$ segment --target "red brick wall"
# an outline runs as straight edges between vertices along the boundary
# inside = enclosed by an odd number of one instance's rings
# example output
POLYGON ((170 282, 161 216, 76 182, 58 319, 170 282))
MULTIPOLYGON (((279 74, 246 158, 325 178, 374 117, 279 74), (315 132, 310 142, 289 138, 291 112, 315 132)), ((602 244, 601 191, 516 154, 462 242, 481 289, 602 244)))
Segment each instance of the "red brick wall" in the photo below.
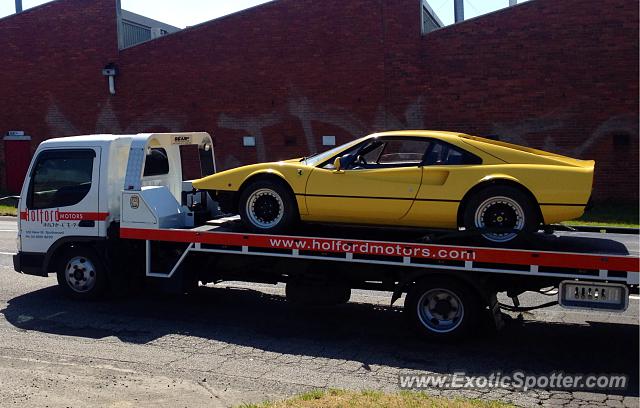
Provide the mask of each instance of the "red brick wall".
POLYGON ((580 158, 597 160, 595 190, 597 198, 638 200, 638 3, 630 0, 583 0, 577 1, 536 0, 430 34, 423 40, 422 63, 428 67, 424 84, 425 108, 432 127, 457 129, 465 132, 498 136, 502 139, 580 158), (629 145, 616 143, 627 138, 629 145))
POLYGON ((638 201, 638 4, 630 0, 537 0, 421 36, 418 0, 281 0, 119 52, 115 50, 115 19, 114 0, 64 0, 19 16, 0 20, 0 58, 11 61, 0 75, 0 84, 8 83, 15 102, 0 101, 0 132, 22 128, 39 139, 75 133, 203 130, 215 136, 219 168, 226 168, 257 161, 282 159, 321 150, 321 135, 336 135, 338 143, 378 130, 405 128, 448 129, 486 135, 598 161, 596 197, 638 201), (111 61, 118 63, 117 96, 110 96, 99 69, 111 61), (24 26, 30 36, 10 35, 11 51, 4 46, 4 34, 24 26), (242 136, 254 135, 258 142, 255 148, 242 147, 242 136), (35 21, 47 25, 46 35, 34 32, 35 21), (49 75, 39 64, 64 74, 49 75))
MULTIPOLYGON (((112 59, 117 56, 116 15, 115 2, 111 0, 88 1, 84 0, 64 0, 46 4, 13 16, 0 19, 0 125, 0 138, 10 130, 22 130, 32 137, 32 151, 44 139, 62 135, 92 133, 96 131, 96 119, 106 101, 104 95, 106 81, 100 70, 112 59)), ((4 143, 0 143, 0 191, 6 184, 4 143)))
POLYGON ((312 0, 282 0, 246 13, 234 15, 181 33, 125 50, 121 54, 118 63, 122 70, 118 96, 112 101, 122 123, 133 124, 132 130, 150 130, 147 121, 138 121, 140 114, 153 117, 175 130, 187 128, 212 132, 215 138, 219 165, 225 168, 256 161, 286 158, 324 149, 318 141, 323 134, 336 135, 339 143, 374 130, 375 118, 384 101, 383 44, 381 40, 381 6, 364 0, 319 2, 312 0), (242 137, 249 135, 257 137, 257 148, 242 148, 242 137))

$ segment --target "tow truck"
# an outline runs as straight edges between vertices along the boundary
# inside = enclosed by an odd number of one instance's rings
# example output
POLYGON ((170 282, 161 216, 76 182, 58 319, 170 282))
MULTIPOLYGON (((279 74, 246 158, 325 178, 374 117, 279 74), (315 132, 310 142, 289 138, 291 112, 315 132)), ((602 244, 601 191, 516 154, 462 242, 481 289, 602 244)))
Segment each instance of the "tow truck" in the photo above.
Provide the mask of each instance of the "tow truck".
POLYGON ((38 145, 19 197, 18 252, 14 257, 15 271, 44 277, 54 272, 64 293, 77 299, 96 299, 110 292, 123 293, 142 282, 185 294, 202 285, 232 281, 285 284, 286 299, 294 304, 333 305, 348 302, 354 288, 391 292, 391 305, 404 295, 404 311, 410 323, 420 334, 433 339, 469 338, 478 325, 487 321, 496 327, 502 326, 502 310, 529 310, 519 306, 518 296, 528 290, 557 294, 557 300, 539 306, 559 303, 561 307, 622 312, 628 307, 629 293, 638 289, 640 267, 637 237, 625 238, 609 234, 588 234, 573 232, 537 233, 530 237, 527 247, 507 248, 480 246, 465 231, 440 235, 416 229, 398 229, 352 226, 330 226, 308 224, 287 235, 271 235, 245 232, 234 215, 221 214, 217 203, 205 192, 195 190, 185 175, 196 166, 201 176, 216 172, 214 144, 210 134, 199 132, 75 136, 48 140, 38 145), (497 294, 505 292, 514 305, 499 303, 497 294))

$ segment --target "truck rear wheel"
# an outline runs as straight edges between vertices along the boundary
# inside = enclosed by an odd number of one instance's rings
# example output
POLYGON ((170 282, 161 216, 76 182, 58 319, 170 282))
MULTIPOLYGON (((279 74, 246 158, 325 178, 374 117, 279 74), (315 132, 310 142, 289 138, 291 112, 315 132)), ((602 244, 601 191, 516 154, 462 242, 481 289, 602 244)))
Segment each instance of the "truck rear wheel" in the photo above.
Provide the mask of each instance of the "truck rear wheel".
POLYGON ((459 340, 471 335, 473 329, 477 327, 482 305, 477 294, 470 288, 463 284, 451 279, 438 277, 423 280, 410 289, 405 301, 404 307, 411 325, 425 338, 437 340, 459 340))
POLYGON ((77 299, 84 300, 91 300, 96 299, 104 295, 107 285, 107 278, 104 264, 96 252, 90 248, 78 247, 66 249, 58 258, 56 267, 57 279, 59 285, 67 296, 77 299))

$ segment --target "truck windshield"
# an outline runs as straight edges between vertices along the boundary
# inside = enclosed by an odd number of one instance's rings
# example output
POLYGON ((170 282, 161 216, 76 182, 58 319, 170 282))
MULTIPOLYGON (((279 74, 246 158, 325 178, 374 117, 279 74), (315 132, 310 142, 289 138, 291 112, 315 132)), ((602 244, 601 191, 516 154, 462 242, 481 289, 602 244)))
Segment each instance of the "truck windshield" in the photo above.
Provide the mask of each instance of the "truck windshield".
POLYGON ((70 150, 66 151, 45 151, 39 155, 32 174, 27 204, 29 209, 41 209, 70 206, 79 203, 90 192, 92 181, 93 163, 95 155, 94 150, 70 150))

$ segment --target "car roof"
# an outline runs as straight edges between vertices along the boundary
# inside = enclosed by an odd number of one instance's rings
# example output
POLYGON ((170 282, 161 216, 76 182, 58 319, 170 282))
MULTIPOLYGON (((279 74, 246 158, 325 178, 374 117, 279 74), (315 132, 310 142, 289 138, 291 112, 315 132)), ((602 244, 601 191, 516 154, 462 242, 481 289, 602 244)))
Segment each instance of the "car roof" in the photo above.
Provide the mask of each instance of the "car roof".
POLYGON ((381 132, 370 135, 370 137, 391 136, 405 136, 418 137, 446 139, 456 139, 462 137, 469 136, 463 133, 444 131, 422 130, 400 130, 398 131, 393 131, 381 132))

